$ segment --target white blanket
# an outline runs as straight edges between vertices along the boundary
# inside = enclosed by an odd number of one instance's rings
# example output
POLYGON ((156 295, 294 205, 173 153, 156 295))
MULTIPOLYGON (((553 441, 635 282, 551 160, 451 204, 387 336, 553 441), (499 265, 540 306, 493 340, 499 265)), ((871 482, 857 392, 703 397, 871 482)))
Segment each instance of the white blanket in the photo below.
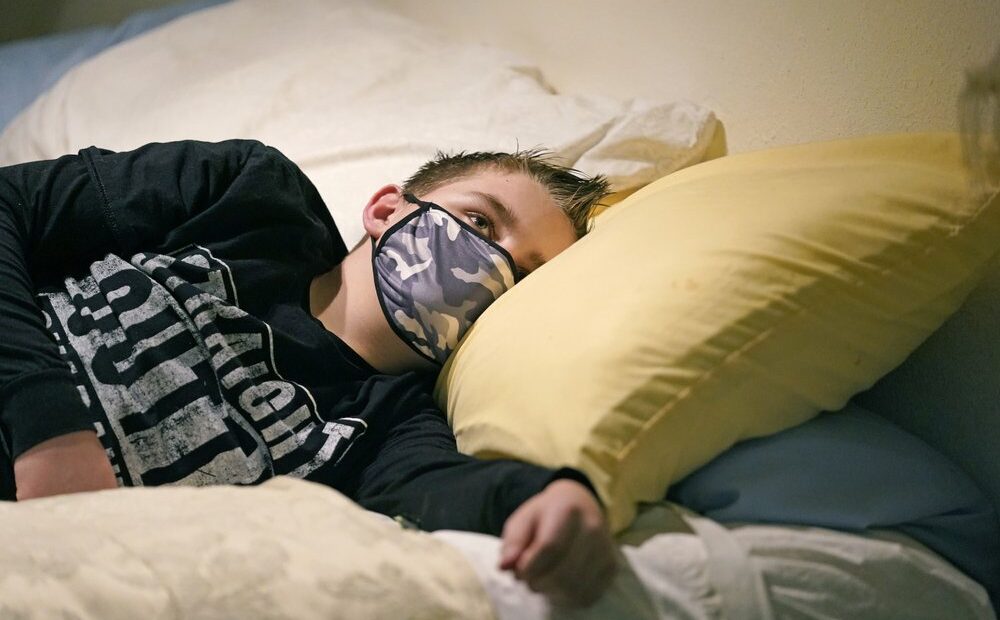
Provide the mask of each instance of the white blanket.
POLYGON ((815 528, 786 526, 740 525, 725 528, 674 505, 663 505, 647 508, 620 538, 621 569, 609 592, 592 608, 579 610, 554 607, 507 574, 496 569, 500 539, 466 532, 438 532, 434 534, 461 551, 475 568, 494 605, 499 620, 601 620, 618 617, 633 620, 801 619, 900 620, 995 620, 985 590, 941 558, 905 536, 883 533, 879 539, 815 528))
POLYGON ((181 487, 133 488, 77 494, 18 503, 0 502, 0 618, 103 620, 229 618, 357 619, 362 618, 492 618, 488 599, 461 555, 427 534, 403 530, 394 523, 367 512, 338 493, 320 485, 289 478, 276 478, 257 487, 181 487))
POLYGON ((238 0, 189 15, 110 49, 73 69, 8 126, 0 138, 0 165, 54 157, 94 144, 119 151, 151 142, 189 138, 215 140, 237 137, 256 138, 278 148, 299 164, 319 188, 349 245, 362 236, 360 210, 375 191, 386 183, 402 181, 439 150, 507 150, 546 146, 583 172, 608 174, 615 190, 628 190, 702 159, 717 124, 711 112, 696 104, 557 95, 544 82, 540 68, 527 60, 491 47, 453 44, 446 34, 354 0, 238 0))
POLYGON ((279 477, 256 487, 173 487, 121 489, 0 505, 0 618, 74 617, 82 620, 214 618, 461 618, 513 620, 629 618, 639 620, 672 620, 804 618, 987 620, 993 618, 984 590, 933 554, 913 543, 876 540, 819 529, 748 525, 727 529, 708 521, 663 505, 645 511, 621 539, 621 569, 611 589, 595 606, 584 610, 557 609, 497 568, 499 538, 462 532, 423 533, 405 530, 386 517, 364 511, 335 491, 314 483, 279 477))

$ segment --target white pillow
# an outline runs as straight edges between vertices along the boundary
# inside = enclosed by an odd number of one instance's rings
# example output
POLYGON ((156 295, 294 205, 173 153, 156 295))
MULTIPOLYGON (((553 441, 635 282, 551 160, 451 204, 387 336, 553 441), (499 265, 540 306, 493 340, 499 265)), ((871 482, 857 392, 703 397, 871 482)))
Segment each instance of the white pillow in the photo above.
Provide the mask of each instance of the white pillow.
POLYGON ((334 215, 348 245, 362 236, 360 210, 375 189, 388 182, 401 182, 437 150, 503 150, 541 146, 556 150, 566 162, 589 174, 608 174, 615 190, 628 190, 702 159, 716 127, 713 113, 695 104, 556 95, 545 82, 538 67, 508 52, 483 46, 451 43, 447 35, 357 1, 299 0, 292 2, 240 0, 195 13, 110 49, 75 68, 9 125, 0 138, 0 165, 54 157, 94 144, 115 150, 131 149, 148 142, 191 138, 215 141, 234 137, 255 138, 280 149, 300 165, 317 186, 334 215))

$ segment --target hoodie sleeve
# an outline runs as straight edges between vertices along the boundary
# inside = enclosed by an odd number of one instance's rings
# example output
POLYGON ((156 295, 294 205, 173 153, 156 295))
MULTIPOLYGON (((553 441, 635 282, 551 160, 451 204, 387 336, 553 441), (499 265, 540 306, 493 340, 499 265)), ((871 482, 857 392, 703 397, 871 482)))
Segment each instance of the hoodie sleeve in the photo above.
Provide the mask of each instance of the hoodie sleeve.
POLYGON ((370 420, 368 431, 333 468, 319 469, 309 479, 333 485, 367 509, 403 519, 425 530, 454 529, 499 535, 508 517, 525 501, 541 491, 553 480, 568 478, 578 481, 594 493, 592 485, 584 474, 572 468, 551 469, 514 460, 482 460, 460 453, 444 414, 435 406, 431 396, 404 376, 388 383, 387 391, 380 395, 377 390, 362 394, 359 400, 379 410, 363 416, 370 420))
POLYGON ((131 152, 115 153, 93 147, 56 159, 0 168, 0 329, 5 336, 0 342, 0 435, 11 460, 36 444, 59 435, 93 428, 83 401, 34 300, 37 290, 85 272, 90 263, 112 253, 126 257, 139 250, 166 252, 194 243, 219 242, 224 249, 228 240, 245 237, 233 251, 253 246, 245 238, 272 234, 291 236, 304 220, 327 232, 327 243, 299 244, 320 259, 344 246, 317 191, 296 166, 276 150, 255 141, 233 140, 220 143, 187 141, 147 145, 131 152))

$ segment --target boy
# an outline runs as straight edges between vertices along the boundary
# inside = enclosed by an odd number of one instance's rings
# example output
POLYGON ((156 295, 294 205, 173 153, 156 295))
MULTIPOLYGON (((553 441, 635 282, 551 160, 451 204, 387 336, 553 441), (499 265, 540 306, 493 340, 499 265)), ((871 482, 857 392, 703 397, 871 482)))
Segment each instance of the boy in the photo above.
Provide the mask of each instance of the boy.
POLYGON ((92 147, 72 156, 0 169, 0 326, 8 336, 0 346, 0 430, 9 461, 3 472, 8 500, 125 486, 171 484, 253 484, 278 474, 326 483, 368 508, 408 520, 426 529, 452 528, 503 534, 501 566, 560 603, 589 603, 601 593, 614 571, 613 548, 602 513, 584 476, 573 469, 554 471, 513 461, 479 461, 458 453, 446 421, 429 396, 433 375, 478 314, 519 279, 566 248, 584 231, 586 214, 608 189, 603 179, 587 179, 541 161, 536 155, 470 154, 429 162, 402 187, 388 184, 374 194, 362 213, 367 239, 348 253, 321 197, 301 171, 278 151, 253 141, 235 140, 214 144, 191 141, 148 145, 132 152, 114 153, 92 147))

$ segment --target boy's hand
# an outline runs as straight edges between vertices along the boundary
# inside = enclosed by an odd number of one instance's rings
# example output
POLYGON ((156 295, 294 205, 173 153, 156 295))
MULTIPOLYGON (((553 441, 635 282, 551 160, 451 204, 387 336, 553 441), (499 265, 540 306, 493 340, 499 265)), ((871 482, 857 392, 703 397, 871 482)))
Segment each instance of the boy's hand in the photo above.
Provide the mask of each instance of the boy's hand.
POLYGON ((616 571, 615 547, 601 508, 589 490, 578 482, 568 479, 559 479, 550 483, 544 490, 521 505, 506 521, 502 535, 500 569, 513 571, 517 579, 525 582, 534 591, 547 595, 554 604, 568 606, 588 606, 596 601, 611 583, 616 571))
POLYGON ((110 463, 103 447, 93 431, 81 431, 55 437, 38 444, 21 454, 14 462, 14 476, 17 489, 16 496, 18 501, 68 493, 116 488, 117 482, 110 463))

